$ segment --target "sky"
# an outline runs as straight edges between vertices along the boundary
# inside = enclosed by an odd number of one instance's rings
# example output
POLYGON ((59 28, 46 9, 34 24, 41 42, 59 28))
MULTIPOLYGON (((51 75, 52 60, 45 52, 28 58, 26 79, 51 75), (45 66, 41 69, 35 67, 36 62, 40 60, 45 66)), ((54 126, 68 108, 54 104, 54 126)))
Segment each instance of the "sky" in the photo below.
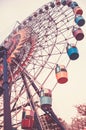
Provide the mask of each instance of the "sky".
MULTIPOLYGON (((79 55, 80 53, 79 59, 74 62, 71 62, 69 66, 68 65, 69 75, 69 79, 68 83, 61 87, 58 86, 53 92, 53 109, 57 115, 61 117, 68 122, 71 122, 72 117, 74 117, 77 113, 75 108, 73 107, 78 104, 86 103, 86 56, 86 24, 83 28, 82 26, 85 36, 85 37, 79 44, 78 42, 79 55)), ((31 14, 37 9, 43 5, 50 1, 51 0, 0 0, 0 42, 2 43, 4 39, 8 36, 16 24, 17 21, 21 22, 22 21, 31 14)), ((83 16, 86 20, 86 0, 76 0, 76 1, 83 10, 83 16)))

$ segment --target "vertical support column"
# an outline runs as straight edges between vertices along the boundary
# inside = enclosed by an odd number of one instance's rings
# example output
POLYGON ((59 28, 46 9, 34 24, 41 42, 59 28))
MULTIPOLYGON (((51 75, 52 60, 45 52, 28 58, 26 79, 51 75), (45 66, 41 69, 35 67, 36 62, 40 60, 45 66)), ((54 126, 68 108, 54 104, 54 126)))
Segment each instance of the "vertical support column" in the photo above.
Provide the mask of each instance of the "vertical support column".
POLYGON ((8 73, 7 64, 7 51, 4 47, 0 47, 0 57, 3 58, 3 90, 4 88, 3 94, 3 98, 4 104, 3 102, 4 110, 4 130, 12 130, 11 118, 10 103, 9 87, 8 80, 8 76, 7 71, 8 73))

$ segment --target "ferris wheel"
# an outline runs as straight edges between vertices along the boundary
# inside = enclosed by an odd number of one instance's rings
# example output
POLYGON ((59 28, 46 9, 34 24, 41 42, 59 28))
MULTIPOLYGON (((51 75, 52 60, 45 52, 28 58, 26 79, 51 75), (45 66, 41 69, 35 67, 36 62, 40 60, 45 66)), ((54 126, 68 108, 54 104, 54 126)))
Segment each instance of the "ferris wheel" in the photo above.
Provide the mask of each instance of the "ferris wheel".
POLYGON ((42 121, 42 115, 46 115, 45 120, 52 119, 58 126, 60 130, 65 130, 64 126, 58 119, 52 108, 52 103, 53 93, 52 93, 58 84, 62 85, 68 82, 68 73, 67 68, 71 60, 73 62, 79 58, 79 52, 77 46, 77 42, 81 41, 85 37, 83 32, 82 27, 85 23, 83 16, 83 11, 76 1, 68 0, 55 0, 48 3, 40 8, 30 16, 28 17, 17 26, 12 31, 8 37, 4 40, 0 49, 0 130, 18 130, 25 129, 32 130, 51 130, 49 126, 45 127, 42 121))

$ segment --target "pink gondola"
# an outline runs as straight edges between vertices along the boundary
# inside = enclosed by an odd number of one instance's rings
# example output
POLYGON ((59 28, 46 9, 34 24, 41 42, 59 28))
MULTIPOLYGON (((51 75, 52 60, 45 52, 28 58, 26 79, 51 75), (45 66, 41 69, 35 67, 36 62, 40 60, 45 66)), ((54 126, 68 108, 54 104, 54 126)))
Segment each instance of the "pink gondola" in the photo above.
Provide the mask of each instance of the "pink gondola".
POLYGON ((81 28, 75 28, 74 30, 73 28, 73 32, 72 30, 74 37, 75 37, 77 41, 82 40, 84 38, 84 34, 81 28))
POLYGON ((82 15, 83 14, 83 10, 78 6, 76 6, 73 10, 74 14, 77 15, 77 14, 82 15))

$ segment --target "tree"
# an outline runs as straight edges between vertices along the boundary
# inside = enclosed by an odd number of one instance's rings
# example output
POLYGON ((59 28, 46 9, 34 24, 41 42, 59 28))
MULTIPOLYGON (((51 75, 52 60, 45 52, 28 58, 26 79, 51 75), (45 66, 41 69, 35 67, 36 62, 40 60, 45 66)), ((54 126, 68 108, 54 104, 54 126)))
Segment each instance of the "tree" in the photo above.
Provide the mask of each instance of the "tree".
POLYGON ((77 110, 77 114, 78 112, 77 116, 72 119, 71 130, 86 130, 86 104, 83 104, 75 106, 77 110))

